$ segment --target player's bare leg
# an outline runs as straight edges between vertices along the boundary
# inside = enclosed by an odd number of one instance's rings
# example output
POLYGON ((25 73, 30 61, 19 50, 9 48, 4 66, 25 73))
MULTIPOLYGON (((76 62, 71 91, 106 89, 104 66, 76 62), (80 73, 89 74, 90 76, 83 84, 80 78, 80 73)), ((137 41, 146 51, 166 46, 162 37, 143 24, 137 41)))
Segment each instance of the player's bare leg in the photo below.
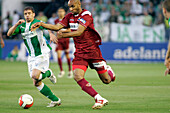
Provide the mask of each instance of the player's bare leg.
POLYGON ((106 71, 105 73, 99 74, 99 76, 101 80, 104 84, 109 84, 111 82, 111 78, 106 71))
POLYGON ((85 71, 81 69, 78 68, 73 71, 74 75, 74 78, 75 80, 79 85, 82 89, 84 91, 90 95, 90 96, 94 98, 96 102, 94 106, 91 107, 94 109, 99 109, 103 107, 103 106, 108 104, 108 101, 102 97, 94 90, 89 82, 84 79, 84 77, 85 71))
POLYGON ((69 71, 68 76, 68 78, 72 78, 73 76, 73 74, 71 70, 71 60, 69 54, 69 49, 67 49, 66 51, 65 49, 65 54, 67 61, 69 71))
POLYGON ((60 73, 58 75, 59 78, 63 77, 65 73, 63 70, 62 64, 62 60, 61 56, 62 52, 61 50, 57 50, 58 60, 58 64, 60 68, 60 73))
POLYGON ((77 82, 83 79, 84 78, 84 74, 85 74, 84 70, 78 68, 73 71, 74 75, 74 80, 77 82))
POLYGON ((107 69, 107 72, 99 74, 98 74, 100 78, 104 84, 109 84, 111 82, 115 81, 115 76, 116 78, 115 74, 111 68, 109 67, 111 69, 107 69))
MULTIPOLYGON (((116 80, 115 79, 115 75, 112 69, 108 64, 107 66, 105 61, 96 61, 98 62, 93 62, 92 64, 94 69, 96 69, 96 72, 97 70, 99 76, 103 83, 108 84, 112 81, 116 80)), ((94 109, 98 109, 108 104, 108 100, 107 100, 99 95, 97 95, 96 94, 95 99, 96 102, 92 108, 94 109)))
POLYGON ((50 89, 50 88, 47 87, 42 81, 44 78, 53 76, 55 75, 53 75, 51 70, 49 70, 44 73, 43 74, 40 70, 36 69, 33 69, 32 74, 32 78, 34 86, 38 88, 37 89, 41 92, 40 93, 47 97, 51 100, 51 103, 46 107, 52 107, 59 106, 61 104, 61 100, 54 95, 50 89))

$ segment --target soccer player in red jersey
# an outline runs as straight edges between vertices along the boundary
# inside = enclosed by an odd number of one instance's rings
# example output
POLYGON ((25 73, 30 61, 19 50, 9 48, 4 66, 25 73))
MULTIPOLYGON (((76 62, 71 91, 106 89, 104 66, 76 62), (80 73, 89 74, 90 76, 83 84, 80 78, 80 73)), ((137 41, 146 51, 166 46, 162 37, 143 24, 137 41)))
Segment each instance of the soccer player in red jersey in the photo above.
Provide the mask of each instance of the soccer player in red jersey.
POLYGON ((95 104, 91 107, 94 109, 99 109, 108 104, 108 100, 107 100, 99 95, 92 87, 92 86, 89 82, 85 80, 84 76, 88 66, 88 64, 91 68, 96 70, 99 76, 103 83, 108 84, 112 81, 116 80, 115 79, 115 75, 113 71, 110 66, 107 65, 105 60, 103 58, 100 50, 99 45, 101 45, 101 38, 99 34, 97 32, 94 27, 93 20, 93 18, 90 12, 86 10, 81 8, 81 4, 80 0, 69 0, 68 5, 71 12, 64 17, 62 21, 61 21, 56 25, 47 24, 40 22, 34 24, 31 28, 32 31, 36 29, 41 26, 48 29, 56 31, 61 29, 64 27, 69 27, 72 31, 68 33, 64 33, 61 31, 57 31, 57 36, 58 38, 62 38, 73 37, 75 45, 76 50, 74 54, 75 58, 73 60, 72 69, 73 67, 74 78, 75 80, 82 89, 84 91, 89 94, 89 95, 95 99, 95 104))
MULTIPOLYGON (((62 64, 62 60, 61 56, 62 50, 64 50, 66 58, 67 58, 67 62, 69 70, 68 77, 68 78, 72 78, 73 75, 71 69, 71 61, 69 55, 69 38, 60 38, 62 39, 58 39, 58 41, 57 45, 56 50, 58 57, 58 64, 60 68, 60 73, 58 75, 59 78, 63 77, 65 73, 63 70, 62 64)), ((65 15, 65 9, 63 8, 59 8, 57 12, 59 18, 55 20, 55 24, 59 23, 64 17, 65 15)), ((65 32, 69 32, 71 31, 70 28, 66 28, 68 29, 62 29, 59 31, 65 32)))

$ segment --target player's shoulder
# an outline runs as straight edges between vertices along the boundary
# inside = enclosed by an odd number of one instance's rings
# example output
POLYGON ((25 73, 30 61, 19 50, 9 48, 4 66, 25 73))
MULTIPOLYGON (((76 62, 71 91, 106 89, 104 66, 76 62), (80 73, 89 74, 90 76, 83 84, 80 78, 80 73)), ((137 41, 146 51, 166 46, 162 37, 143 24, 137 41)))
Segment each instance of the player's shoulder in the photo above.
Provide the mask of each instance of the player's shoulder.
POLYGON ((23 24, 18 25, 18 29, 19 27, 21 29, 26 27, 26 22, 21 23, 23 24))
POLYGON ((56 20, 54 21, 56 25, 59 21, 59 18, 56 18, 58 19, 54 19, 56 20))
POLYGON ((66 14, 65 18, 66 17, 70 17, 74 15, 70 12, 71 13, 66 14))
POLYGON ((56 19, 55 20, 55 21, 59 21, 59 18, 58 18, 56 19))
POLYGON ((34 18, 33 23, 39 22, 43 22, 41 20, 35 19, 34 18))
POLYGON ((92 16, 91 12, 85 9, 83 9, 83 13, 82 11, 81 16, 86 16, 84 15, 92 16))

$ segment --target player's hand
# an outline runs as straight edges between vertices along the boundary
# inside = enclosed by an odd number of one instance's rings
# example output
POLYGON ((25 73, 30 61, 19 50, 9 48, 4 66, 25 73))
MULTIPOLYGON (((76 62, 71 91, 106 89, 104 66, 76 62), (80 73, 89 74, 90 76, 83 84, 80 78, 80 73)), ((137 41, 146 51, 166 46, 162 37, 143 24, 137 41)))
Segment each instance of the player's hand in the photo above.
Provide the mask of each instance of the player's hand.
POLYGON ((24 19, 20 19, 16 24, 17 26, 25 22, 25 20, 24 19))
POLYGON ((57 38, 53 33, 49 33, 50 37, 50 44, 51 42, 51 41, 55 43, 58 43, 58 39, 57 38))
POLYGON ((5 44, 3 40, 1 40, 1 48, 4 48, 5 44))
POLYGON ((34 24, 31 26, 31 31, 34 31, 41 26, 42 26, 42 22, 38 22, 34 24))
POLYGON ((57 33, 57 37, 58 39, 63 38, 63 34, 62 31, 58 31, 57 33))

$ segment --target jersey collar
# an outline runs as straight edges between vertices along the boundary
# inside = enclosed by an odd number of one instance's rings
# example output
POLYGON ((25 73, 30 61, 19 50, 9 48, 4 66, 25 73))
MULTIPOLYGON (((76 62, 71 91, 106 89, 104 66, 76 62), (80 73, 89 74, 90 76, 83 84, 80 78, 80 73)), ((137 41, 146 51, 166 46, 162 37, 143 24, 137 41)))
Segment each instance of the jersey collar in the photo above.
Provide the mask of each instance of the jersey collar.
POLYGON ((81 13, 74 15, 75 17, 79 17, 85 10, 86 9, 82 9, 81 13))

